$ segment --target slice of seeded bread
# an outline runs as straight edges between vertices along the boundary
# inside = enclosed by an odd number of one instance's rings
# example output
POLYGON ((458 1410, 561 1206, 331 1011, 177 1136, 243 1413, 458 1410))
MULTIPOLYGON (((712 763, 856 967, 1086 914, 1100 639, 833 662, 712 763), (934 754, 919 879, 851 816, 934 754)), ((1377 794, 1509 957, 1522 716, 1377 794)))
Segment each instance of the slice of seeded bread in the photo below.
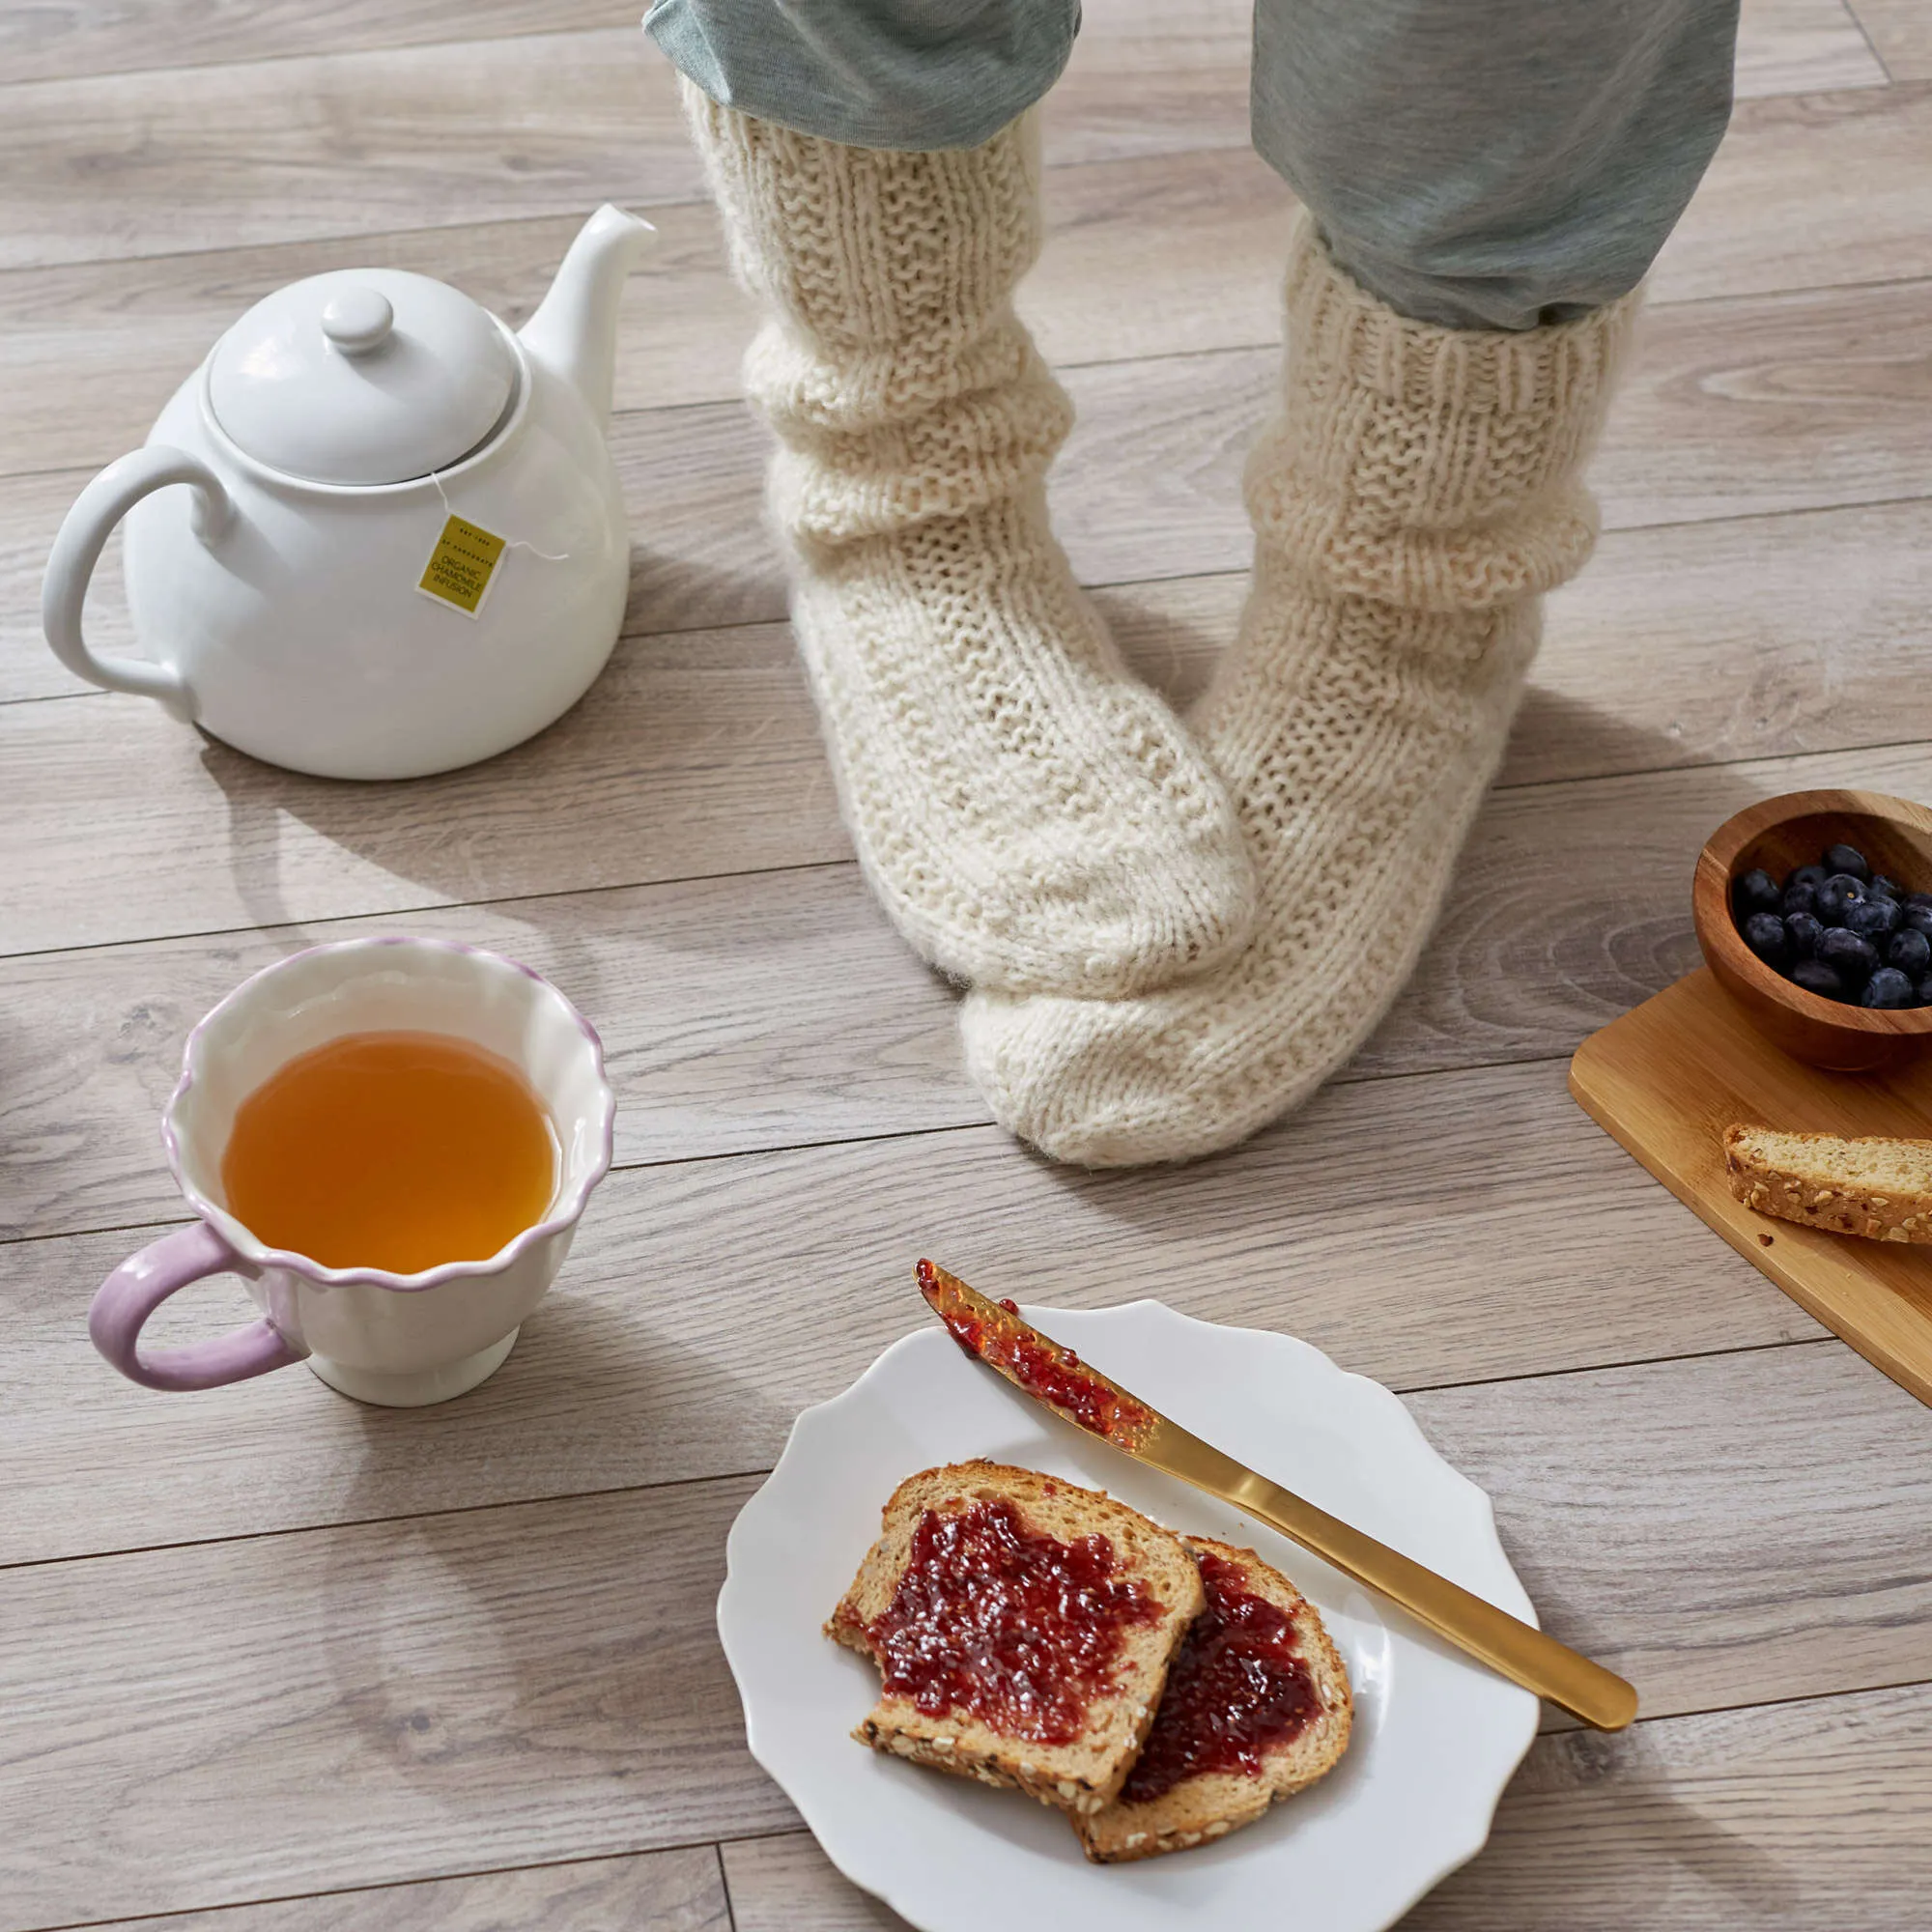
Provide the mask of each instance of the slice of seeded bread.
POLYGON ((1096 1862, 1125 1861, 1156 1856, 1212 1841, 1264 1814, 1272 1804, 1315 1783, 1338 1763, 1350 1741, 1353 1704, 1346 1669, 1318 1613, 1286 1577, 1250 1550, 1205 1538, 1183 1539, 1198 1552, 1209 1553, 1243 1571, 1243 1588, 1275 1604, 1293 1619, 1301 1654, 1308 1664, 1322 1708, 1301 1731, 1264 1754, 1260 1775, 1199 1772, 1144 1804, 1120 1799, 1092 1815, 1075 1815, 1071 1821, 1089 1859, 1096 1862))
POLYGON ((908 1697, 886 1693, 852 1736, 875 1748, 986 1783, 1018 1788, 1043 1803, 1075 1812, 1103 1806, 1114 1797, 1139 1752, 1174 1654, 1206 1601, 1196 1562, 1179 1539, 1107 1494, 1017 1467, 978 1461, 923 1471, 900 1484, 882 1511, 882 1532, 825 1628, 828 1636, 870 1656, 866 1628, 891 1605, 910 1556, 913 1537, 926 1511, 958 1515, 982 1499, 1009 1499, 1029 1532, 1068 1544, 1094 1534, 1110 1541, 1123 1575, 1136 1580, 1160 1608, 1157 1621, 1128 1626, 1112 1675, 1115 1689, 1093 1701, 1082 1735, 1064 1745, 1037 1743, 997 1731, 974 1718, 956 1714, 926 1715, 908 1697))
POLYGON ((1727 1177, 1735 1198, 1758 1211, 1831 1232, 1894 1242, 1932 1244, 1932 1141, 1879 1138, 1852 1139, 1733 1125, 1724 1137, 1727 1177))

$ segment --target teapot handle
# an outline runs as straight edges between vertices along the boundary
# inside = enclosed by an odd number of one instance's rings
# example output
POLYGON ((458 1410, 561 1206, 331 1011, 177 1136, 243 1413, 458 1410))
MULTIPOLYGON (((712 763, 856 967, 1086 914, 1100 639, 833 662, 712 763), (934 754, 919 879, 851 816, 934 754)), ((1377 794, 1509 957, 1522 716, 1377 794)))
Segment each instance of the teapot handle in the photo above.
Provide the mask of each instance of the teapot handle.
POLYGON ((203 542, 213 541, 229 524, 233 511, 227 492, 208 466, 190 453, 168 445, 149 445, 113 463, 87 485, 65 517, 50 554, 43 590, 43 629, 55 655, 70 671, 99 687, 156 698, 174 714, 191 723, 197 708, 193 693, 180 671, 167 666, 127 658, 97 656, 83 639, 81 617, 87 587, 111 530, 139 499, 156 490, 179 483, 195 489, 192 529, 203 542))

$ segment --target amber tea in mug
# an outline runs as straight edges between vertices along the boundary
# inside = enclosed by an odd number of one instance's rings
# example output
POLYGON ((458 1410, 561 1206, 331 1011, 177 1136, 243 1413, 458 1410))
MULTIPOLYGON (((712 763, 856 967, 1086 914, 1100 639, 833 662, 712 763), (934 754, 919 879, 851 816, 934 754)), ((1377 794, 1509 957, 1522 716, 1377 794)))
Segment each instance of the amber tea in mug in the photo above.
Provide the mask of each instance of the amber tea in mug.
POLYGON ((512 1064, 461 1037, 398 1030, 344 1036, 288 1061, 241 1103, 220 1167, 228 1210, 262 1242, 334 1268, 371 1268, 409 1275, 448 1263, 485 1261, 545 1215, 555 1190, 560 1159, 556 1131, 542 1101, 512 1064))

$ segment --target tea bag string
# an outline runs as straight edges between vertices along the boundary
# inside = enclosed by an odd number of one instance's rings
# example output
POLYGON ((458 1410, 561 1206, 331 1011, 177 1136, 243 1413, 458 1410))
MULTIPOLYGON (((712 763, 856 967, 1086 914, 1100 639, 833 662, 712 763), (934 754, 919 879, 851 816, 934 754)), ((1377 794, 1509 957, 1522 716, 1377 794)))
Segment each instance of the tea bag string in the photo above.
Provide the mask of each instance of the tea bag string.
MULTIPOLYGON (((505 549, 509 551, 526 550, 544 561, 559 562, 569 559, 571 553, 551 554, 544 552, 526 539, 505 539, 505 549)), ((450 516, 458 516, 445 492, 439 472, 433 467, 428 472, 445 511, 450 516)))

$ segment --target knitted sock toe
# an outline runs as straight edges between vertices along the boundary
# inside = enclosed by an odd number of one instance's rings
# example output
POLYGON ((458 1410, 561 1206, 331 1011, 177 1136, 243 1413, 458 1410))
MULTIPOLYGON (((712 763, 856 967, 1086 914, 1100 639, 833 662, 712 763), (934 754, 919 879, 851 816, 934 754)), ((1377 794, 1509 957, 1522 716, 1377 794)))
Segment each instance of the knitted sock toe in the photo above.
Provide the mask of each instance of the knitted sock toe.
POLYGON ((1098 1167, 1189 1158, 1236 1143, 1302 1100, 1361 1045, 1408 976, 1443 903, 1457 854, 1498 762, 1540 632, 1541 595, 1580 568, 1595 539, 1595 508, 1579 481, 1631 326, 1634 297, 1577 322, 1523 332, 1454 331, 1404 319, 1353 284, 1304 224, 1291 255, 1283 405, 1250 459, 1245 492, 1257 533, 1256 570, 1236 644, 1201 707, 1197 731, 1233 793, 1262 891, 1254 940, 1238 959, 1184 983, 1122 1001, 969 997, 960 1021, 969 1068, 1003 1125, 1051 1155, 1098 1167))
POLYGON ((687 83, 687 113, 723 213, 736 272, 769 311, 746 362, 746 390, 778 434, 769 501, 794 558, 793 624, 822 721, 844 818, 873 891, 912 946, 946 972, 983 986, 1100 996, 1129 992, 1208 967, 1237 951, 1252 925, 1255 885, 1227 792, 1177 717, 1127 671, 1049 529, 1042 478, 1070 425, 1072 409, 1013 313, 1011 292, 1038 250, 1037 156, 1021 123, 978 149, 921 154, 852 149, 718 107, 687 83))

